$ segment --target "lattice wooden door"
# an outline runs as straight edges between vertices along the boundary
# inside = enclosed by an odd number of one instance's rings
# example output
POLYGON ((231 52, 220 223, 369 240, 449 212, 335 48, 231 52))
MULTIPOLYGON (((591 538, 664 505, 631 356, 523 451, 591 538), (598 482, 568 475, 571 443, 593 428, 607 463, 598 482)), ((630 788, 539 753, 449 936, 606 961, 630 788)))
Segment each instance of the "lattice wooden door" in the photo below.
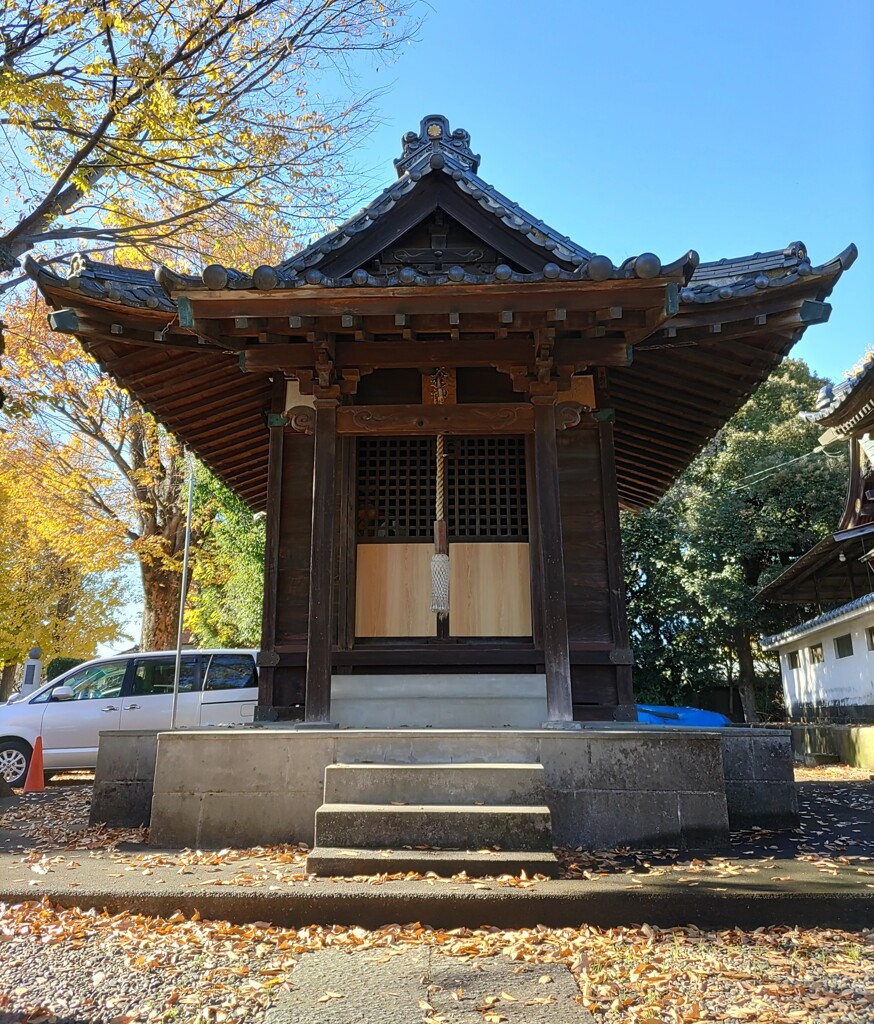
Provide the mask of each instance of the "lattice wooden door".
MULTIPOLYGON (((531 629, 528 517, 524 437, 454 437, 446 439, 445 495, 450 549, 450 634, 454 636, 529 636, 531 629)), ((430 611, 430 564, 436 503, 435 442, 434 438, 359 438, 357 464, 357 535, 356 632, 357 636, 434 636, 437 621, 430 611)))

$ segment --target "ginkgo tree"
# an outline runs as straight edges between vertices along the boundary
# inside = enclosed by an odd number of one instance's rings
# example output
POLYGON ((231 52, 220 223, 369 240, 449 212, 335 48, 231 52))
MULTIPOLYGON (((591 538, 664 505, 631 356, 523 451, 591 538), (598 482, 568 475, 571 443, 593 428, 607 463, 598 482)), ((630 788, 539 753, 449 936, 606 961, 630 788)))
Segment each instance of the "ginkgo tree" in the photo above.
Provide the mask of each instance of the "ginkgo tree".
POLYGON ((20 282, 20 258, 37 247, 59 260, 74 249, 104 250, 123 244, 149 259, 173 257, 181 264, 214 255, 215 242, 253 235, 287 239, 321 227, 337 199, 341 153, 368 124, 368 101, 353 88, 356 52, 382 58, 392 55, 413 29, 399 0, 163 0, 9 0, 0 6, 0 158, 12 199, 0 219, 0 293, 20 282))
MULTIPOLYGON (((83 532, 100 538, 101 550, 119 560, 131 552, 139 564, 145 600, 142 640, 145 649, 173 646, 176 639, 176 625, 181 595, 181 567, 185 538, 184 464, 179 443, 85 355, 75 338, 51 332, 46 324, 44 303, 33 288, 25 297, 9 302, 4 313, 7 433, 29 457, 20 463, 21 478, 27 481, 35 498, 69 508, 80 517, 83 532)), ((65 547, 76 543, 76 536, 68 533, 60 539, 65 547)))
POLYGON ((83 658, 94 656, 98 643, 109 643, 122 637, 120 614, 126 593, 118 573, 120 550, 113 532, 83 504, 68 500, 65 486, 35 487, 33 476, 34 455, 25 434, 12 430, 0 433, 0 701, 7 699, 13 687, 14 671, 32 645, 39 645, 48 659, 56 655, 83 658))

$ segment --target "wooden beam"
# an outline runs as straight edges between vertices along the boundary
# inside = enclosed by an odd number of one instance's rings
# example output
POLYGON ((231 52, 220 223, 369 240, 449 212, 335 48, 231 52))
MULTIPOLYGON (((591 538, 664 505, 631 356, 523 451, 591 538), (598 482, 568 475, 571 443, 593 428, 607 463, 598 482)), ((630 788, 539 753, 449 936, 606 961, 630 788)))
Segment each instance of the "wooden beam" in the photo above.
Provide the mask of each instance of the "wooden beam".
MULTIPOLYGON (((187 334, 173 334, 169 330, 166 334, 166 340, 156 340, 155 336, 165 333, 161 331, 144 331, 123 323, 123 334, 112 334, 111 341, 120 341, 138 348, 151 348, 169 351, 194 351, 200 353, 211 350, 214 346, 201 344, 197 339, 187 334)), ((79 318, 78 326, 75 332, 76 336, 90 341, 93 337, 109 340, 111 324, 98 322, 84 316, 79 318)))
MULTIPOLYGON (((533 360, 534 352, 530 339, 501 341, 482 341, 350 342, 336 341, 334 348, 334 362, 337 367, 414 368, 444 365, 459 367, 490 367, 498 363, 525 364, 533 360)), ((240 365, 245 372, 293 371, 313 368, 314 360, 312 345, 305 343, 255 345, 247 347, 240 353, 240 365)), ((590 365, 628 366, 630 361, 628 346, 623 341, 565 340, 554 342, 555 363, 590 365)))
POLYGON ((541 619, 546 677, 548 718, 552 722, 573 721, 573 716, 564 561, 562 538, 556 431, 555 401, 546 396, 533 396, 532 401, 534 420, 534 461, 538 527, 535 564, 540 570, 543 610, 541 619))
POLYGON ((336 501, 337 400, 316 398, 315 405, 313 495, 306 678, 305 719, 306 723, 328 723, 330 718, 332 654, 332 619, 336 501))
POLYGON ((345 437, 340 440, 340 460, 339 531, 337 634, 337 646, 341 649, 350 650, 354 644, 355 630, 356 571, 357 563, 357 518, 356 514, 357 482, 357 444, 354 437, 345 437))
POLYGON ((758 297, 747 296, 713 303, 682 306, 680 311, 671 321, 671 325, 681 331, 693 328, 708 327, 716 322, 726 324, 738 321, 752 321, 756 315, 777 316, 784 313, 796 314, 805 298, 805 293, 816 294, 821 287, 821 281, 817 281, 815 287, 811 288, 809 281, 797 286, 788 286, 769 293, 765 291, 758 297))
MULTIPOLYGON (((370 337, 363 339, 354 337, 360 328, 343 328, 343 315, 323 316, 318 318, 286 317, 274 312, 257 320, 264 328, 257 331, 258 341, 270 343, 305 341, 317 329, 334 334, 341 340, 394 340, 404 338, 407 332, 413 331, 417 336, 434 335, 436 341, 449 335, 450 324, 445 307, 443 312, 430 314, 393 314, 385 312, 354 317, 370 337)), ((504 310, 500 312, 467 312, 459 316, 459 328, 463 336, 469 339, 477 335, 492 337, 525 336, 535 329, 543 326, 554 311, 543 310, 527 311, 504 310)), ((564 337, 598 326, 591 311, 572 311, 557 326, 557 336, 564 337)), ((236 329, 234 318, 226 314, 209 320, 214 332, 240 338, 254 338, 256 331, 236 329)), ((649 306, 629 311, 620 323, 609 323, 614 333, 622 333, 625 329, 645 326, 647 313, 649 306)))
POLYGON ((192 291, 189 296, 196 317, 208 319, 246 315, 254 317, 289 316, 290 312, 303 317, 394 314, 401 308, 407 315, 447 313, 450 305, 458 313, 499 313, 508 308, 518 313, 534 310, 545 315, 557 307, 565 308, 569 315, 576 311, 593 311, 614 305, 622 305, 624 309, 663 308, 666 278, 647 279, 613 279, 602 282, 581 281, 492 284, 457 284, 449 290, 445 287, 392 286, 377 288, 327 288, 312 286, 264 293, 237 291, 192 291))
POLYGON ((526 402, 448 405, 344 407, 338 411, 338 432, 344 435, 388 435, 399 434, 417 436, 439 434, 476 436, 530 433, 534 431, 534 414, 531 406, 526 402))

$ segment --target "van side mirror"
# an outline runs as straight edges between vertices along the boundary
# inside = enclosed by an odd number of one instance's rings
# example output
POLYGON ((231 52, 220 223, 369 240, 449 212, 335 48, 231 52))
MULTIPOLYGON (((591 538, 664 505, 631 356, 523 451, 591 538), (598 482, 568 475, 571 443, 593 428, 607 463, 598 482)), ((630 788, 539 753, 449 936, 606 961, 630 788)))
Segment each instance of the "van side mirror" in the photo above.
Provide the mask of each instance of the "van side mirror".
POLYGON ((62 685, 55 688, 52 693, 51 700, 53 701, 67 701, 76 699, 73 689, 71 687, 62 685))

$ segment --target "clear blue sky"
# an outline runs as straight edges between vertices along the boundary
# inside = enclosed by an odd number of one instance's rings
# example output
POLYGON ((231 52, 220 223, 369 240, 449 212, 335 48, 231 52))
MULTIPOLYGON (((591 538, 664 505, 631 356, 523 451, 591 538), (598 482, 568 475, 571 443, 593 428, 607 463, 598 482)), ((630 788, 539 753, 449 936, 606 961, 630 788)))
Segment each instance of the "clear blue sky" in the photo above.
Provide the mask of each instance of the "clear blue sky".
POLYGON ((741 0, 731 4, 697 3, 675 6, 643 0, 432 0, 418 37, 391 67, 362 75, 362 86, 386 89, 375 104, 381 123, 357 157, 378 191, 392 180, 400 136, 428 113, 441 113, 471 133, 473 150, 482 155, 481 176, 515 201, 581 244, 615 261, 650 249, 668 262, 693 247, 705 261, 783 247, 796 239, 806 243, 814 266, 833 257, 854 240, 861 257, 834 291, 831 322, 810 329, 794 351, 822 375, 839 379, 874 342, 870 318, 874 256, 874 0, 741 0))

